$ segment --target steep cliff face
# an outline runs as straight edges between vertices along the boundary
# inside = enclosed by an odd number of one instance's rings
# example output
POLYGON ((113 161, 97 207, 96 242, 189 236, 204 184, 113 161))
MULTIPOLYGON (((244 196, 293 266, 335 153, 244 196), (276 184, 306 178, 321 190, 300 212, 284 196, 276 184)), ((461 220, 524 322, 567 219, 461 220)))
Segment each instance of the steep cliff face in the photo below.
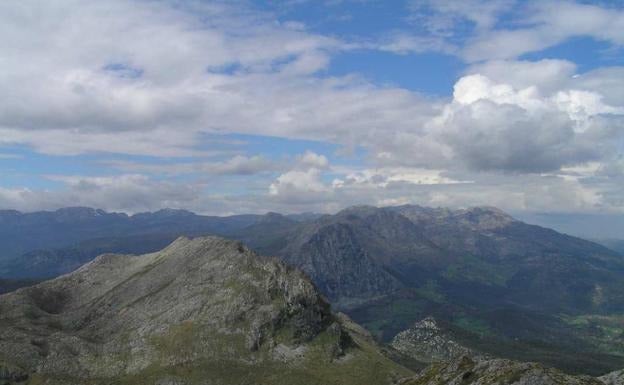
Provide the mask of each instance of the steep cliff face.
POLYGON ((315 221, 302 224, 291 232, 284 247, 271 251, 290 264, 298 267, 307 273, 332 302, 341 307, 346 307, 397 291, 416 280, 429 269, 444 262, 445 254, 424 237, 420 228, 401 215, 390 211, 364 206, 347 209, 333 216, 325 216, 315 221))
POLYGON ((329 306, 303 274, 276 261, 257 256, 239 243, 214 237, 193 239, 181 238, 162 251, 141 256, 103 255, 71 274, 0 297, 0 379, 8 383, 46 381, 51 384, 80 383, 174 383, 195 384, 285 383, 322 384, 330 382, 359 383, 370 376, 372 383, 382 384, 410 372, 385 358, 371 343, 350 334, 330 311, 329 306))
POLYGON ((318 229, 300 248, 288 250, 284 255, 287 261, 305 271, 328 297, 337 304, 345 304, 360 299, 364 300, 380 295, 391 293, 400 287, 398 280, 373 258, 359 240, 355 229, 340 223, 333 223, 318 229))

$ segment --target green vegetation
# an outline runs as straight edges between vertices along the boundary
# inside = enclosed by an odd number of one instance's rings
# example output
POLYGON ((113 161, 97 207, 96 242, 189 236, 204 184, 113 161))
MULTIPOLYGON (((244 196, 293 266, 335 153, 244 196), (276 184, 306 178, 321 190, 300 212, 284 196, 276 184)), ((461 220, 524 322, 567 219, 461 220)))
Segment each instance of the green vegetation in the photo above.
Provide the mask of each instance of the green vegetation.
POLYGON ((598 315, 584 315, 575 317, 567 316, 563 316, 562 320, 574 328, 576 333, 580 338, 597 347, 597 350, 624 357, 624 315, 612 315, 608 316, 598 315))
POLYGON ((440 290, 439 284, 434 280, 430 279, 422 286, 415 290, 419 294, 423 297, 434 302, 441 303, 445 302, 445 296, 440 290))
POLYGON ((371 332, 379 341, 389 341, 394 335, 410 326, 417 320, 423 318, 426 313, 425 309, 428 302, 413 291, 410 291, 401 296, 386 297, 377 301, 358 308, 353 311, 349 312, 351 317, 371 332))
POLYGON ((515 271, 513 267, 489 263, 481 258, 478 258, 472 255, 466 255, 461 258, 459 258, 453 263, 447 267, 442 276, 451 281, 458 282, 474 282, 489 285, 495 285, 504 287, 515 271))
POLYGON ((490 327, 486 322, 480 319, 468 316, 461 316, 453 320, 453 323, 457 326, 471 333, 473 333, 482 337, 495 334, 490 327))
MULTIPOLYGON (((324 385, 389 384, 392 380, 412 375, 412 372, 396 364, 381 354, 378 348, 365 341, 357 339, 344 353, 333 358, 331 352, 340 342, 340 336, 327 330, 321 333, 307 344, 304 356, 288 364, 272 358, 270 347, 265 345, 253 353, 246 348, 243 336, 239 334, 205 334, 205 329, 191 322, 186 322, 171 327, 167 332, 150 340, 161 356, 159 360, 138 373, 111 378, 90 379, 89 384, 100 385, 115 383, 121 385, 151 385, 164 378, 182 378, 185 384, 204 384, 208 378, 214 383, 226 385, 254 384, 263 385, 324 385), (207 358, 206 354, 196 359, 196 353, 201 352, 202 346, 206 346, 213 358, 207 358)), ((46 384, 67 384, 75 381, 69 378, 46 378, 46 384)), ((28 385, 39 385, 44 380, 36 375, 29 379, 28 385)))

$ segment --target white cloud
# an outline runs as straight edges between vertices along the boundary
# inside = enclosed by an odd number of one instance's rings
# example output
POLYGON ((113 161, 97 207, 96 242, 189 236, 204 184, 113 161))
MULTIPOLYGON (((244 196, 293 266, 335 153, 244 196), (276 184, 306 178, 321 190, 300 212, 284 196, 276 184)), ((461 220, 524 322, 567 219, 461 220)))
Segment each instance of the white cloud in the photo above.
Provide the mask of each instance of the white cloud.
MULTIPOLYGON (((189 209, 199 213, 222 215, 242 213, 263 213, 268 210, 283 212, 334 212, 344 207, 356 204, 386 205, 412 203, 431 206, 464 207, 478 205, 494 205, 506 210, 518 212, 624 212, 621 200, 621 188, 609 182, 615 175, 613 169, 608 172, 602 166, 597 177, 593 170, 583 170, 583 177, 571 178, 554 175, 493 175, 478 173, 461 176, 474 183, 452 183, 458 178, 451 174, 441 177, 452 180, 448 183, 429 171, 423 171, 418 178, 422 181, 423 177, 433 178, 427 183, 420 183, 414 177, 416 170, 389 170, 386 176, 380 171, 356 174, 363 177, 359 180, 345 180, 341 183, 323 183, 321 174, 316 170, 287 172, 275 181, 267 194, 247 194, 225 195, 212 192, 209 184, 191 183, 171 183, 133 174, 107 177, 50 176, 64 186, 54 190, 37 190, 22 188, 0 188, 0 207, 29 211, 79 205, 91 206, 113 211, 138 212, 169 207, 189 209), (389 178, 395 181, 385 183, 389 178)), ((580 171, 565 170, 567 174, 580 171)), ((624 180, 620 169, 620 183, 624 180)))
POLYGON ((359 170, 346 173, 343 178, 335 178, 332 184, 334 188, 357 187, 363 187, 386 188, 390 187, 394 184, 435 185, 445 184, 470 183, 469 181, 462 181, 453 179, 443 175, 445 171, 419 168, 397 167, 382 167, 384 168, 368 169, 359 170))
POLYGON ((327 157, 308 150, 304 154, 299 157, 299 162, 301 167, 307 168, 326 169, 328 168, 329 164, 327 157))
POLYGON ((455 85, 453 102, 447 105, 441 115, 431 121, 429 129, 441 141, 451 147, 451 160, 465 164, 471 168, 486 170, 498 170, 520 172, 536 172, 556 170, 562 167, 600 159, 616 152, 618 147, 612 140, 624 134, 612 128, 624 125, 624 108, 604 104, 600 95, 594 92, 569 89, 560 90, 550 95, 543 95, 537 86, 533 85, 518 90, 509 84, 494 82, 484 75, 474 74, 461 78, 455 85))
POLYGON ((293 198, 299 194, 329 192, 328 186, 321 180, 321 171, 315 168, 311 168, 305 171, 289 171, 279 176, 269 187, 269 194, 275 196, 280 196, 288 199, 289 197, 293 198))
POLYGON ((62 183, 64 187, 57 190, 37 190, 25 188, 0 188, 0 207, 29 211, 74 206, 84 206, 95 207, 118 211, 133 212, 153 210, 169 207, 184 207, 199 199, 201 190, 199 186, 152 180, 144 176, 135 174, 106 177, 64 176, 48 176, 49 179, 62 183))
MULTIPOLYGON (((458 48, 453 52, 469 62, 479 62, 488 60, 517 58, 527 53, 539 51, 566 41, 571 38, 585 36, 620 47, 624 44, 624 37, 621 32, 624 28, 624 11, 618 5, 590 4, 576 1, 552 0, 530 2, 514 0, 414 0, 410 2, 411 19, 417 32, 413 38, 424 40, 433 38, 442 39, 436 46, 453 45, 458 48)), ((415 47, 411 52, 419 52, 415 47)))
POLYGON ((327 51, 339 46, 336 40, 277 23, 269 14, 247 12, 234 4, 189 2, 175 7, 163 2, 132 2, 117 0, 104 3, 88 3, 69 1, 42 4, 32 1, 0 4, 0 34, 2 41, 3 72, 0 76, 0 88, 12 91, 0 95, 0 127, 2 142, 31 145, 39 151, 51 154, 73 154, 100 151, 149 155, 192 155, 200 132, 229 130, 233 127, 247 126, 253 129, 270 120, 275 109, 270 96, 266 98, 258 93, 266 85, 273 83, 288 87, 288 78, 307 75, 324 68, 328 62, 327 51), (234 73, 222 72, 229 67, 235 68, 234 73), (259 114, 266 116, 256 123, 259 114))
POLYGON ((411 0, 409 6, 413 21, 423 26, 434 35, 445 36, 450 36, 454 35, 459 24, 467 21, 474 25, 475 29, 479 31, 488 30, 494 27, 498 20, 500 15, 510 9, 514 4, 514 0, 491 0, 487 1, 477 0, 465 0, 461 1, 451 0, 411 0))
POLYGON ((563 60, 519 61, 512 58, 578 36, 591 36, 615 45, 622 44, 622 10, 565 2, 539 2, 527 8, 514 1, 439 1, 413 2, 435 12, 426 19, 427 36, 400 30, 376 42, 345 42, 307 30, 301 23, 280 22, 275 15, 245 8, 238 2, 186 2, 173 6, 165 2, 84 2, 76 1, 46 2, 26 1, 0 3, 1 88, 8 91, 0 94, 0 145, 22 144, 44 154, 61 155, 109 153, 151 156, 163 161, 146 163, 116 158, 107 164, 127 174, 113 177, 56 177, 63 188, 49 191, 6 187, 0 191, 0 206, 29 209, 78 204, 132 211, 172 206, 214 213, 277 210, 326 211, 356 203, 407 202, 457 205, 491 203, 506 207, 530 209, 549 206, 582 210, 599 207, 616 210, 624 206, 614 172, 624 125, 624 68, 613 66, 579 74, 574 64, 563 60), (336 50, 377 49, 398 53, 432 51, 461 54, 475 62, 456 83, 453 99, 431 98, 399 87, 380 86, 355 76, 331 77, 324 72, 336 50), (339 170, 321 153, 309 152, 277 162, 257 155, 234 152, 217 154, 204 148, 205 133, 237 133, 331 142, 349 150, 365 149, 368 163, 355 170, 339 170), (248 176, 247 183, 260 194, 228 196, 203 183, 205 177, 173 183, 155 177, 194 173, 211 177, 248 176), (523 16, 513 29, 502 29, 497 21, 506 13, 523 16), (456 26, 475 32, 468 41, 457 36, 456 26), (578 171, 589 162, 602 165, 597 170, 578 171), (197 157, 172 162, 170 157, 197 157))
POLYGON ((568 1, 544 1, 527 3, 527 9, 523 10, 524 17, 518 18, 517 22, 521 27, 512 29, 491 28, 479 33, 465 46, 462 56, 469 61, 516 58, 525 53, 539 51, 565 41, 570 38, 582 36, 587 36, 619 46, 624 45, 624 36, 621 32, 624 28, 624 11, 618 8, 611 9, 590 4, 584 4, 568 1))
POLYGON ((536 61, 495 60, 473 65, 466 71, 466 74, 481 74, 487 77, 492 81, 498 83, 506 83, 517 89, 522 89, 533 86, 538 87, 541 92, 548 94, 560 89, 568 84, 576 73, 577 69, 575 64, 566 60, 546 59, 536 61))

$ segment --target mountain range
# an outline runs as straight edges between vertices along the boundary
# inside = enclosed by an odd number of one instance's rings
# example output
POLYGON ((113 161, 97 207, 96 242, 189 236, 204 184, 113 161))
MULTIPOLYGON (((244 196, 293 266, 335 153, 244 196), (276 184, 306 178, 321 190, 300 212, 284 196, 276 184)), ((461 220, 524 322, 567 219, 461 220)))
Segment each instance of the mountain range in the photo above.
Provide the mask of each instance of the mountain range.
POLYGON ((83 208, 36 213, 0 212, 0 238, 6 245, 0 256, 0 276, 32 280, 52 277, 72 271, 100 254, 109 252, 139 254, 158 250, 181 235, 193 236, 215 234, 241 241, 259 254, 276 256, 288 265, 301 269, 335 308, 344 312, 371 332, 378 341, 385 343, 430 315, 442 323, 458 344, 487 355, 525 361, 537 361, 574 373, 601 374, 624 367, 624 257, 607 247, 519 221, 496 208, 482 207, 460 210, 414 206, 384 207, 356 206, 332 215, 287 216, 275 213, 226 217, 209 217, 178 210, 167 210, 130 216, 83 208))
MULTIPOLYGON (((611 372, 600 378, 570 375, 538 364, 486 358, 472 358, 464 354, 415 371, 396 361, 401 352, 378 346, 368 332, 344 315, 333 313, 328 303, 303 273, 275 259, 259 256, 238 242, 216 237, 181 238, 160 251, 139 256, 103 254, 70 274, 0 296, 0 383, 4 385, 126 384, 192 385, 197 384, 311 384, 387 384, 422 385, 460 384, 622 385, 622 372, 611 372)), ((420 329, 432 331, 442 339, 434 320, 420 322, 420 329)))

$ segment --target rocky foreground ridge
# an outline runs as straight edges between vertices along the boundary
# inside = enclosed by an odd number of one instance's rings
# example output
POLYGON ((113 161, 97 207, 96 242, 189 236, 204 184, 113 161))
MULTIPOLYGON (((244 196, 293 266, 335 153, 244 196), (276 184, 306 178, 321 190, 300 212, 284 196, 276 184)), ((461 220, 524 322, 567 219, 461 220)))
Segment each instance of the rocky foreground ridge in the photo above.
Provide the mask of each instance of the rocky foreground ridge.
POLYGON ((162 251, 141 256, 103 255, 71 274, 0 297, 0 383, 57 384, 317 384, 386 384, 411 372, 384 357, 370 342, 348 332, 340 319, 330 312, 329 306, 303 274, 276 261, 257 256, 239 243, 214 237, 192 239, 180 238, 162 251))
POLYGON ((396 350, 404 355, 422 362, 428 362, 433 363, 413 377, 400 380, 398 384, 405 385, 566 385, 624 385, 624 370, 610 373, 598 378, 587 376, 573 376, 537 363, 525 362, 494 358, 463 346, 453 338, 452 333, 439 324, 433 317, 427 317, 406 330, 397 334, 393 339, 390 345, 396 350))
POLYGON ((399 385, 540 385, 623 385, 621 373, 614 373, 598 378, 587 376, 574 376, 565 374, 558 370, 545 367, 537 363, 525 363, 501 359, 475 360, 465 356, 449 362, 433 364, 413 377, 399 381, 399 385))
POLYGON ((599 379, 607 385, 624 385, 624 370, 621 370, 613 372, 600 377, 599 379))

